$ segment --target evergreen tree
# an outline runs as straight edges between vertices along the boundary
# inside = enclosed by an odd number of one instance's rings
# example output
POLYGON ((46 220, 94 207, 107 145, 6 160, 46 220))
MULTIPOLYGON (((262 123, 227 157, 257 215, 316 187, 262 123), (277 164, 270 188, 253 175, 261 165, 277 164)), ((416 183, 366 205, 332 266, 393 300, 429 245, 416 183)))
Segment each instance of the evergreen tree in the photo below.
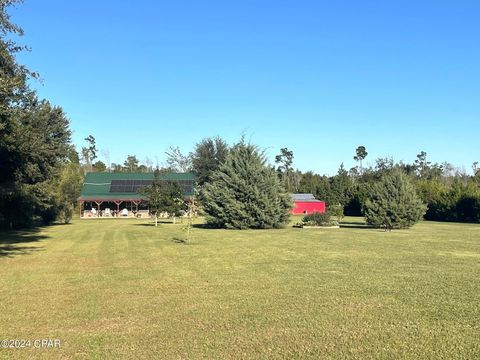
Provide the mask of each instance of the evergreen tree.
POLYGON ((383 176, 381 180, 371 185, 369 197, 365 203, 365 216, 368 223, 376 227, 381 227, 390 230, 396 228, 409 228, 421 219, 426 210, 426 206, 417 195, 414 187, 407 175, 397 170, 395 170, 383 176))
POLYGON ((222 139, 218 137, 214 138, 206 138, 196 145, 195 150, 190 155, 192 163, 192 170, 196 175, 198 185, 201 186, 211 181, 212 174, 224 163, 228 152, 228 144, 222 139))
POLYGON ((327 200, 329 204, 339 204, 345 207, 349 203, 353 196, 353 192, 354 188, 353 182, 349 175, 347 170, 344 167, 343 162, 339 169, 337 174, 332 178, 330 188, 330 195, 327 200))
POLYGON ((275 172, 271 167, 267 166, 264 154, 254 145, 248 144, 241 140, 230 151, 224 164, 213 174, 211 183, 207 183, 202 193, 204 210, 207 215, 207 223, 212 226, 233 229, 244 229, 251 228, 262 229, 282 227, 288 222, 292 205, 292 201, 290 196, 282 185, 275 172))

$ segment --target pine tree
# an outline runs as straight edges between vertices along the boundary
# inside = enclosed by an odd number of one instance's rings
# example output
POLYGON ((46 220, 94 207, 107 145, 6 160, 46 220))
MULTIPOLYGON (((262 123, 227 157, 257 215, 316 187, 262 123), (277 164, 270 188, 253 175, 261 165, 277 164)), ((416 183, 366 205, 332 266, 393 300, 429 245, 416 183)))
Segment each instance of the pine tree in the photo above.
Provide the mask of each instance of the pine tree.
POLYGON ((266 165, 264 154, 254 145, 248 144, 242 140, 232 148, 227 156, 225 163, 220 166, 219 170, 213 173, 211 183, 207 183, 202 192, 202 202, 204 210, 207 215, 207 223, 212 226, 233 229, 245 229, 252 228, 257 229, 280 228, 288 222, 292 205, 291 198, 276 175, 275 170, 266 165))
POLYGON ((365 203, 365 214, 368 224, 378 227, 382 227, 389 231, 395 228, 409 228, 421 219, 426 210, 426 206, 417 195, 414 186, 406 175, 400 171, 396 170, 383 176, 379 182, 372 184, 369 197, 365 203))

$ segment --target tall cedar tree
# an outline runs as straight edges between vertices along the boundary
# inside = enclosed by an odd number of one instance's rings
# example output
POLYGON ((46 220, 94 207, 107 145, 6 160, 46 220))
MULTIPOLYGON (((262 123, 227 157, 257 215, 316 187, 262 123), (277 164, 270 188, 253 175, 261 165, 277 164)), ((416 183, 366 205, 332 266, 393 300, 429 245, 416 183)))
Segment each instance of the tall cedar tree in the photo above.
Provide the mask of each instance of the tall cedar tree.
POLYGON ((368 224, 383 228, 387 231, 397 228, 408 228, 412 226, 422 218, 426 210, 426 206, 417 195, 414 187, 407 175, 398 170, 395 170, 385 175, 377 182, 372 184, 369 198, 365 203, 365 216, 368 224))
POLYGON ((210 226, 232 229, 246 229, 250 228, 257 229, 279 228, 286 225, 289 219, 292 206, 291 198, 278 178, 275 170, 268 166, 264 155, 255 145, 247 144, 242 140, 230 150, 225 162, 212 176, 212 182, 206 184, 203 190, 203 207, 207 217, 207 222, 210 226))
POLYGON ((196 145, 195 150, 190 155, 192 166, 192 170, 196 175, 198 185, 201 186, 211 181, 212 174, 219 169, 219 168, 225 161, 228 151, 228 144, 222 139, 218 137, 214 138, 206 138, 196 145))

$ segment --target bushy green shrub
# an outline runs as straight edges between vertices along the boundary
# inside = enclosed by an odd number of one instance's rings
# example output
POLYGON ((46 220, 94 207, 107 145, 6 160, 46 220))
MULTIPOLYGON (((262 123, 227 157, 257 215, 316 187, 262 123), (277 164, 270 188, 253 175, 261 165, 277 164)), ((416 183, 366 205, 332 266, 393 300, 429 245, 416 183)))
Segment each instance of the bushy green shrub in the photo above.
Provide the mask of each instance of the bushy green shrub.
POLYGON ((338 225, 338 223, 332 220, 331 217, 330 213, 327 212, 325 213, 314 212, 303 217, 302 222, 303 226, 333 226, 338 225))
MULTIPOLYGON (((432 195, 424 198, 424 193, 420 192, 428 206, 425 216, 426 220, 445 221, 474 222, 480 222, 480 188, 472 181, 465 183, 456 179, 448 188, 445 186, 438 191, 431 191, 432 195)), ((417 189, 419 188, 418 182, 425 187, 426 182, 434 183, 428 180, 423 184, 417 181, 417 189)))
POLYGON ((421 220, 426 210, 426 206, 417 195, 414 187, 407 175, 399 171, 394 171, 383 176, 378 182, 373 184, 369 198, 365 204, 365 216, 368 224, 388 230, 396 228, 409 228, 417 222, 421 220))

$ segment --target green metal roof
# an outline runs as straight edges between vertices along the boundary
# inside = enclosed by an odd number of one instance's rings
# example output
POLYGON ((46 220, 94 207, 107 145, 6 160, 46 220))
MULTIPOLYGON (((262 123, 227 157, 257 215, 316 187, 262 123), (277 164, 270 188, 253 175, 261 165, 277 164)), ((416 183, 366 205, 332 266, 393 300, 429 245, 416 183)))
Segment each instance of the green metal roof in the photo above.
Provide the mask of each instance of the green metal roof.
MULTIPOLYGON (((110 192, 110 185, 112 180, 154 180, 154 173, 119 173, 97 172, 90 172, 85 175, 81 194, 78 200, 85 201, 90 201, 99 200, 106 201, 123 200, 127 201, 134 200, 139 200, 143 198, 136 192, 110 192)), ((194 173, 162 173, 161 179, 178 181, 183 180, 190 180, 194 181, 195 177, 194 173)), ((185 196, 188 197, 193 195, 193 193, 186 193, 185 196)))

